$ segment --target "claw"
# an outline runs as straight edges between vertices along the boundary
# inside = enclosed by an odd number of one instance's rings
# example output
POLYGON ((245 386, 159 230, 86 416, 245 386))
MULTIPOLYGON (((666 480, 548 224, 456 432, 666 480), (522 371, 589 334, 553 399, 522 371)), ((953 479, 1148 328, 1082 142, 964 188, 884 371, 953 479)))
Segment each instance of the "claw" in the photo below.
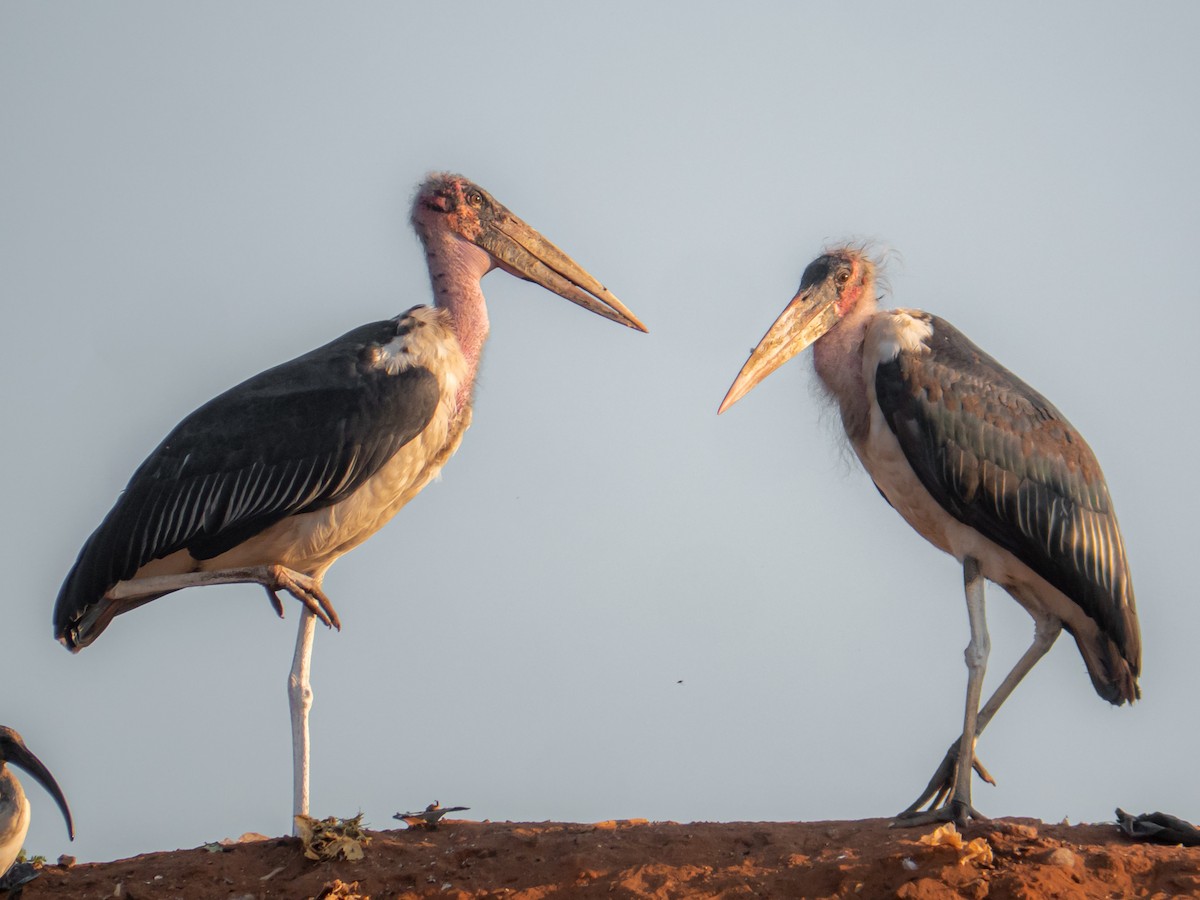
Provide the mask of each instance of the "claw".
POLYGON ((283 603, 274 589, 268 585, 264 585, 264 589, 266 590, 270 603, 280 619, 285 619, 283 603))
POLYGON ((321 589, 318 580, 278 565, 269 567, 269 571, 274 583, 269 589, 272 593, 276 590, 285 590, 298 600, 325 625, 340 630, 340 620, 329 598, 321 589))
POLYGON ((983 781, 993 786, 996 786, 996 781, 985 768, 976 755, 973 760, 973 768, 983 781))

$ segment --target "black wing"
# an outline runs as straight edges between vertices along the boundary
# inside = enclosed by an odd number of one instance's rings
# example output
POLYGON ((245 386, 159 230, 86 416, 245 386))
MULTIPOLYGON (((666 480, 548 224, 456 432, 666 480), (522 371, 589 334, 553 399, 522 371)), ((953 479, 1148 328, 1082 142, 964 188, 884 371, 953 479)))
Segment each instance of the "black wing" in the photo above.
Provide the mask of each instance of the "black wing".
POLYGON ((1140 639, 1133 592, 1121 535, 1101 468, 1086 442, 1054 406, 943 320, 930 316, 933 332, 922 352, 901 351, 895 360, 878 365, 875 375, 876 398, 888 423, 923 485, 951 515, 1005 548, 1053 586, 1075 601, 1119 650, 1135 677, 1140 669, 1140 639))
POLYGON ((393 376, 374 364, 373 349, 406 332, 408 326, 403 317, 360 327, 318 349, 255 376, 206 403, 183 420, 138 468, 116 504, 85 544, 59 592, 54 614, 55 635, 68 641, 77 622, 117 582, 130 578, 145 563, 186 548, 196 559, 214 558, 288 516, 324 508, 348 496, 429 423, 439 400, 436 375, 424 368, 408 368, 393 376))

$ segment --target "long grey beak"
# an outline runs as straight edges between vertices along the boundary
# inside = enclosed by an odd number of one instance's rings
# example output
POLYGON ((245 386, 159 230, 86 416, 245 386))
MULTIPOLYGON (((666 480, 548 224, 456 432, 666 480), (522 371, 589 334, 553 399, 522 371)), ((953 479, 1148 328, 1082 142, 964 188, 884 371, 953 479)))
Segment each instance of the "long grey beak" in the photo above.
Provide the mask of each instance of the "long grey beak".
POLYGON ((799 292, 786 307, 754 349, 725 396, 718 410, 719 415, 744 396, 770 374, 822 336, 836 323, 838 317, 836 307, 837 293, 822 282, 799 292))
POLYGON ((484 223, 480 233, 472 239, 491 254, 506 271, 537 284, 600 316, 643 332, 649 331, 641 321, 610 292, 576 262, 536 230, 497 203, 499 210, 484 223))

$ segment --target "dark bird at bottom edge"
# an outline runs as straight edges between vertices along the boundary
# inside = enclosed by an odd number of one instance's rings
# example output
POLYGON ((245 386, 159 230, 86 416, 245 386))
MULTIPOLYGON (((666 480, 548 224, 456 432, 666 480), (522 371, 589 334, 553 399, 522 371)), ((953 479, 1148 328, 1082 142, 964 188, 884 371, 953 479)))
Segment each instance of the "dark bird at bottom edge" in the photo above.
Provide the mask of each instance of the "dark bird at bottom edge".
POLYGON ((20 734, 10 727, 0 726, 0 877, 6 874, 22 850, 31 820, 31 806, 21 784, 9 767, 10 763, 21 768, 36 780, 57 803, 66 823, 69 839, 74 840, 73 819, 65 796, 50 771, 26 745, 20 734))

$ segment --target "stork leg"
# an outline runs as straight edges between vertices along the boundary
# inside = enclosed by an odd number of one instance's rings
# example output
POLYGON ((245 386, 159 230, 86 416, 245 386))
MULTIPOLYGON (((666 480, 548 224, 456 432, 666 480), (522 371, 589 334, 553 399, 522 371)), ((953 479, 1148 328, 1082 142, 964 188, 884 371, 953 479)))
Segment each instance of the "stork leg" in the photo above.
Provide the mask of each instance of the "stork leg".
POLYGON ((935 822, 953 821, 963 827, 970 818, 984 819, 971 805, 971 779, 974 760, 974 749, 978 734, 983 681, 990 649, 990 640, 986 625, 984 589, 985 582, 976 559, 969 556, 964 559, 964 584, 970 631, 970 639, 964 654, 968 675, 963 731, 958 742, 954 764, 953 788, 949 801, 922 813, 902 814, 901 825, 919 825, 935 822), (971 760, 973 765, 960 765, 959 761, 971 760))
MULTIPOLYGON (((1022 680, 1052 647, 1062 630, 1061 620, 1047 614, 1035 615, 1035 635, 1032 643, 979 712, 975 728, 975 740, 979 737, 999 709, 1022 680)), ((897 817, 901 824, 909 824, 906 820, 916 816, 927 803, 932 809, 940 805, 953 789, 962 736, 951 744, 941 763, 921 795, 897 817)), ((973 753, 973 767, 987 783, 995 783, 973 753)))
POLYGON ((309 813, 309 737, 308 716, 313 697, 310 680, 311 657, 315 634, 316 614, 306 607, 301 613, 292 668, 288 682, 288 689, 293 741, 293 834, 298 834, 295 817, 309 813))
POLYGON ((306 575, 279 565, 263 565, 214 571, 206 571, 147 577, 119 582, 105 594, 106 599, 113 601, 143 601, 185 588, 216 584, 253 583, 264 586, 277 613, 282 617, 283 607, 275 591, 284 590, 302 603, 307 611, 319 618, 323 624, 340 629, 340 620, 329 599, 321 589, 321 578, 306 575))
POLYGON ((254 583, 264 586, 275 609, 282 616, 283 608, 276 591, 283 590, 295 597, 303 604, 288 687, 292 726, 294 771, 293 776, 293 815, 309 814, 309 740, 308 715, 312 702, 310 668, 316 621, 320 619, 326 625, 340 628, 340 619, 322 589, 320 576, 309 576, 279 565, 265 565, 216 571, 149 577, 120 582, 107 592, 106 598, 113 601, 138 602, 185 588, 211 584, 254 583))

